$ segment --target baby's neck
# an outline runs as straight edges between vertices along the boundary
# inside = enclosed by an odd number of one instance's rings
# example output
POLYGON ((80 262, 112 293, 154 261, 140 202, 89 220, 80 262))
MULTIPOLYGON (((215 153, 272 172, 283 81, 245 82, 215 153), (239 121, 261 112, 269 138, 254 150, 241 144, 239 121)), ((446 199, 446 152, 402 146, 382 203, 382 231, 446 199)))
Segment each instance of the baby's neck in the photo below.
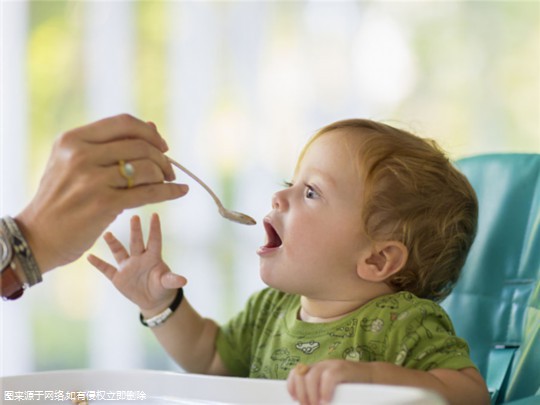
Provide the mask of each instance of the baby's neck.
POLYGON ((301 296, 301 307, 298 314, 298 319, 310 323, 326 323, 335 321, 344 317, 358 309, 370 301, 381 296, 393 293, 395 292, 389 287, 385 285, 375 292, 362 296, 359 294, 352 299, 344 299, 340 300, 313 298, 305 296, 301 296))
POLYGON ((346 316, 364 305, 368 301, 338 301, 316 300, 301 296, 301 307, 298 314, 298 319, 310 323, 326 323, 338 320, 346 316))

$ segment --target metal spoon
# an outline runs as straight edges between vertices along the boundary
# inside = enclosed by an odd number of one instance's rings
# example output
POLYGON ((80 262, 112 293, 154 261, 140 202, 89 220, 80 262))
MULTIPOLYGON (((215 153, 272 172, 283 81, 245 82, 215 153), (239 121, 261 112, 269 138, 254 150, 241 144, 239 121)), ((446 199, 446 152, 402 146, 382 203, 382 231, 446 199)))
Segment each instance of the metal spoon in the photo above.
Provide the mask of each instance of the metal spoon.
POLYGON ((190 171, 179 163, 172 159, 173 158, 168 157, 169 162, 177 167, 197 182, 210 194, 217 206, 220 214, 222 216, 225 218, 235 222, 247 225, 255 225, 256 221, 248 215, 238 212, 229 210, 225 208, 220 200, 217 196, 208 185, 206 185, 203 181, 190 171))

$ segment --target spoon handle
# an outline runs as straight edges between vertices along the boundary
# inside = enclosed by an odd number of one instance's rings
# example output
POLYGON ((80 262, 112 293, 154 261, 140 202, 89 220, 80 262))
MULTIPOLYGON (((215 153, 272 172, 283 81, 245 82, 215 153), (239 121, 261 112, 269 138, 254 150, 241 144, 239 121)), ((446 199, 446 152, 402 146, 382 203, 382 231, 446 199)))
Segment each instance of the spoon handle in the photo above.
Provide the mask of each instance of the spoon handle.
POLYGON ((185 167, 173 159, 169 157, 167 157, 171 164, 172 164, 185 173, 194 180, 202 186, 211 196, 215 202, 218 207, 220 212, 224 211, 224 207, 220 200, 210 187, 203 181, 197 176, 185 167))

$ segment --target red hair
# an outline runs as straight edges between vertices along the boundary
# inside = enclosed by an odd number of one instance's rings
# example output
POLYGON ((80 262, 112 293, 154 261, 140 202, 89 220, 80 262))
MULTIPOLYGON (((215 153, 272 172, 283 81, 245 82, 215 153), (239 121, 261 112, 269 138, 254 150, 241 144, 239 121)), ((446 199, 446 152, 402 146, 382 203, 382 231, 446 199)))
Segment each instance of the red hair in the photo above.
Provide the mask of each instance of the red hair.
POLYGON ((458 279, 461 270, 476 233, 478 210, 478 205, 475 192, 465 176, 456 169, 435 142, 385 124, 363 119, 351 119, 333 123, 323 128, 315 134, 305 147, 300 157, 299 162, 313 141, 323 135, 332 132, 346 133, 358 147, 356 152, 359 175, 365 189, 361 204, 364 233, 374 241, 398 240, 408 248, 408 259, 404 267, 387 281, 396 291, 408 291, 420 297, 440 301, 448 295, 458 279))

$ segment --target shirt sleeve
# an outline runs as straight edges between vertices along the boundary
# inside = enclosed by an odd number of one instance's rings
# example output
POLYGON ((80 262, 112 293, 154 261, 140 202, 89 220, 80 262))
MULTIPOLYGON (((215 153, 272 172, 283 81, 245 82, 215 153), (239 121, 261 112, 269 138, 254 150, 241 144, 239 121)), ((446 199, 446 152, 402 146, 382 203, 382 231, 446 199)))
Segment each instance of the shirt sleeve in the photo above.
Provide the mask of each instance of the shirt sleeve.
POLYGON ((388 337, 390 343, 387 347, 392 351, 388 356, 396 365, 427 371, 439 368, 453 369, 457 370, 469 367, 476 367, 470 358, 468 345, 464 340, 456 336, 451 322, 448 316, 440 306, 433 302, 423 300, 399 314, 399 315, 388 337))

